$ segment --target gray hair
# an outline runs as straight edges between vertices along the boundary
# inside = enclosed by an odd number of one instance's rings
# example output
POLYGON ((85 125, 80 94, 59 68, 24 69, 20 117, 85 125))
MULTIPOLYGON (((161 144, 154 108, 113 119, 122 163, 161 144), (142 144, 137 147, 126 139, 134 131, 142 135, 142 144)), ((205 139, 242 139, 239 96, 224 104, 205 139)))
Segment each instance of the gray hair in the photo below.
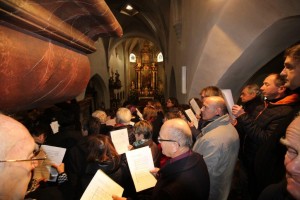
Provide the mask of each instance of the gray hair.
POLYGON ((131 111, 127 108, 122 107, 120 108, 119 108, 116 114, 116 122, 119 123, 127 125, 130 123, 132 116, 131 111))
POLYGON ((191 130, 187 122, 182 119, 178 118, 174 118, 176 119, 171 119, 166 121, 163 125, 164 126, 168 126, 169 129, 168 132, 170 139, 174 140, 178 142, 180 146, 185 147, 191 148, 193 144, 193 142, 191 130))

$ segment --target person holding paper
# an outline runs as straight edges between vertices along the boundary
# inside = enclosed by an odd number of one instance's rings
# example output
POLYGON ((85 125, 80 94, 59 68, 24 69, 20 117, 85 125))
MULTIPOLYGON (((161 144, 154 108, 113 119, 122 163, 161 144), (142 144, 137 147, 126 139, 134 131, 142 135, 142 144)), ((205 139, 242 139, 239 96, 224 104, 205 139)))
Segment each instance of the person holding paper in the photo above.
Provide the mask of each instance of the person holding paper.
POLYGON ((131 112, 128 108, 122 107, 118 109, 116 113, 116 123, 112 130, 112 131, 121 129, 126 128, 127 128, 128 132, 129 143, 131 144, 135 141, 135 137, 133 131, 133 125, 131 123, 132 116, 131 112))
MULTIPOLYGON (((288 149, 286 153, 285 160, 284 165, 285 163, 286 175, 284 178, 284 182, 280 184, 272 185, 268 187, 263 191, 259 200, 290 199, 300 199, 300 183, 299 174, 300 164, 299 160, 300 144, 300 117, 298 116, 291 122, 280 140, 281 143, 285 145, 288 149)), ((285 87, 289 88, 295 94, 300 95, 300 44, 298 43, 289 48, 285 52, 285 56, 284 67, 280 75, 285 78, 285 87)), ((294 108, 294 112, 300 114, 300 103, 298 102, 294 108)), ((270 166, 268 161, 268 163, 263 163, 265 168, 270 166)), ((268 158, 268 153, 261 158, 268 158)), ((261 169, 262 171, 265 169, 261 169)))
POLYGON ((152 139, 152 131, 153 129, 151 123, 145 120, 144 120, 137 122, 134 126, 134 132, 136 140, 133 144, 131 149, 137 149, 142 147, 149 146, 151 150, 154 164, 155 167, 159 167, 160 163, 161 153, 157 145, 152 139))
MULTIPOLYGON (((68 179, 67 173, 66 175, 64 168, 64 162, 59 165, 52 164, 51 166, 57 171, 57 178, 56 182, 48 182, 48 179, 43 177, 40 179, 35 178, 31 179, 30 186, 27 191, 26 198, 41 199, 49 198, 53 198, 58 200, 60 199, 64 199, 62 192, 68 189, 67 183, 68 179)), ((30 132, 37 146, 41 149, 41 145, 45 144, 46 140, 48 134, 52 134, 52 131, 50 125, 42 121, 37 120, 36 122, 32 123, 26 124, 26 126, 30 132)), ((44 157, 45 153, 42 149, 38 155, 44 157)), ((35 173, 35 172, 37 168, 32 172, 35 173)))
POLYGON ((243 108, 245 111, 245 112, 250 114, 251 116, 253 112, 258 106, 259 106, 263 104, 263 99, 259 86, 256 84, 247 84, 242 90, 241 95, 240 93, 240 98, 243 108))
MULTIPOLYGON (((204 88, 200 91, 200 97, 201 103, 203 106, 203 102, 206 97, 214 96, 218 96, 223 97, 223 95, 221 89, 215 86, 208 86, 204 88)), ((189 126, 190 126, 192 131, 193 138, 194 142, 198 136, 201 137, 201 129, 207 125, 207 124, 211 122, 210 120, 205 120, 200 116, 198 124, 198 128, 196 128, 193 122, 188 122, 189 126)))
POLYGON ((87 187, 93 177, 99 169, 101 170, 117 183, 125 189, 124 195, 133 194, 134 190, 134 186, 131 177, 126 160, 125 154, 119 155, 114 147, 112 142, 109 136, 98 134, 100 135, 92 135, 87 138, 86 148, 87 152, 86 157, 86 162, 83 174, 81 175, 80 179, 83 189, 82 193, 87 187))
POLYGON ((198 137, 193 147, 194 151, 202 154, 208 169, 210 180, 210 189, 209 200, 226 200, 229 194, 234 170, 237 159, 239 148, 239 138, 238 134, 236 130, 230 122, 229 116, 227 113, 227 109, 225 101, 222 97, 216 96, 211 96, 204 99, 203 105, 201 109, 201 114, 203 119, 211 122, 202 129, 203 137, 198 137))
MULTIPOLYGON (((157 178, 157 182, 149 199, 157 200, 176 199, 192 199, 203 200, 208 199, 209 191, 209 177, 206 165, 201 154, 196 153, 191 150, 192 144, 192 136, 191 131, 188 125, 184 120, 178 118, 176 119, 171 119, 166 121, 161 128, 158 140, 161 144, 162 148, 162 153, 171 158, 164 167, 159 170, 157 168, 151 171, 157 178)), ((111 197, 116 200, 126 199, 114 195, 111 197)))
POLYGON ((285 148, 281 145, 279 145, 279 140, 287 126, 292 120, 295 112, 293 108, 299 101, 299 96, 296 94, 287 95, 288 92, 285 86, 285 79, 278 74, 270 74, 264 79, 262 87, 260 88, 266 100, 262 106, 256 108, 255 113, 251 116, 238 106, 233 106, 232 111, 236 118, 239 127, 243 127, 244 138, 243 151, 241 157, 241 163, 245 169, 248 176, 248 184, 249 192, 252 196, 253 199, 257 199, 260 192, 269 184, 280 181, 284 176, 284 168, 283 161, 285 152, 285 148), (265 168, 265 166, 269 166, 269 168, 265 168))

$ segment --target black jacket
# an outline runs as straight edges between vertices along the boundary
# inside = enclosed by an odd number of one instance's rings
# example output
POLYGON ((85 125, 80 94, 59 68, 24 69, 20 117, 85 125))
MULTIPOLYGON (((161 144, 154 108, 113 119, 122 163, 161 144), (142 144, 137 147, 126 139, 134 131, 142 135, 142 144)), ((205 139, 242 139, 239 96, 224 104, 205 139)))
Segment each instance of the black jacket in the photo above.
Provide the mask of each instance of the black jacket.
POLYGON ((202 156, 198 153, 192 152, 192 154, 187 157, 183 158, 172 163, 169 163, 160 169, 159 173, 159 177, 157 183, 154 188, 152 195, 152 200, 177 200, 194 199, 201 200, 208 199, 209 195, 209 188, 210 188, 208 171, 205 163, 202 156))
MULTIPOLYGON (((258 194, 267 186, 273 183, 277 183, 283 178, 285 177, 285 173, 284 158, 286 151, 286 147, 280 143, 280 138, 284 136, 287 127, 294 118, 296 114, 300 109, 300 103, 299 99, 290 105, 292 108, 292 113, 288 114, 280 125, 276 130, 269 138, 257 151, 257 155, 254 162, 254 169, 255 175, 257 182, 256 186, 258 194)), ((300 92, 298 89, 298 95, 300 92)))
POLYGON ((266 143, 272 134, 276 133, 279 129, 283 127, 287 127, 290 121, 288 123, 287 118, 291 118, 294 114, 293 105, 295 105, 298 99, 291 96, 286 96, 286 97, 272 101, 265 101, 263 110, 259 105, 253 115, 256 116, 254 119, 248 114, 246 113, 238 117, 237 120, 238 124, 243 127, 244 139, 242 149, 242 155, 241 159, 248 168, 254 168, 254 162, 256 154, 259 148, 266 143))

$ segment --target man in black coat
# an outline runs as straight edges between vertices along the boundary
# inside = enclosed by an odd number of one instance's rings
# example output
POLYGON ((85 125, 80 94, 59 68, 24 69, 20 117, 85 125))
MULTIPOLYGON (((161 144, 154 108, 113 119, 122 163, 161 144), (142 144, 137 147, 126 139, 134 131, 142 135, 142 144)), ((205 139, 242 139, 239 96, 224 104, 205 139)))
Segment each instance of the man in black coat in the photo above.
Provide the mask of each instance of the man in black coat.
MULTIPOLYGON (((157 200, 175 200, 194 199, 201 200, 208 199, 209 195, 209 176, 207 168, 202 155, 191 151, 192 143, 192 136, 191 131, 187 123, 181 119, 177 118, 166 121, 163 125, 160 131, 160 136, 158 140, 161 144, 163 154, 171 158, 164 167, 152 171, 158 179, 150 199, 157 200)), ((114 200, 126 199, 117 196, 113 196, 114 200)))
MULTIPOLYGON (((244 139, 242 149, 241 163, 246 169, 248 177, 249 191, 252 196, 252 199, 256 199, 263 188, 267 186, 267 182, 273 182, 280 181, 284 175, 283 164, 277 168, 276 166, 270 166, 269 170, 262 167, 269 166, 267 162, 273 163, 273 159, 282 161, 278 163, 283 163, 283 153, 279 155, 275 155, 269 152, 271 147, 266 148, 266 146, 271 146, 279 142, 278 130, 282 128, 286 128, 291 121, 294 115, 293 106, 300 100, 296 94, 287 95, 286 87, 284 86, 285 80, 278 74, 271 74, 266 77, 261 88, 262 93, 266 99, 263 106, 258 106, 252 116, 246 113, 240 108, 237 106, 233 106, 233 114, 238 117, 236 119, 240 127, 243 127, 244 139), (272 175, 272 181, 271 179, 267 170, 271 171, 274 167, 276 170, 272 175), (262 155, 266 153, 269 157, 263 156, 265 159, 256 158, 260 156, 260 151, 262 155)), ((280 149, 278 151, 282 152, 280 149)))
MULTIPOLYGON (((292 125, 293 128, 289 128, 295 132, 286 130, 286 134, 285 139, 280 141, 287 146, 288 150, 286 154, 284 163, 286 170, 286 180, 284 180, 283 184, 275 185, 271 185, 264 190, 260 196, 260 199, 266 200, 277 199, 292 199, 288 196, 291 196, 295 199, 300 199, 300 186, 299 173, 300 166, 299 157, 299 153, 300 149, 295 149, 300 146, 300 142, 299 138, 295 138, 295 135, 299 134, 299 127, 297 130, 295 127, 299 126, 299 117, 292 121, 289 127, 292 125), (293 137, 290 136, 292 132, 293 137), (294 154, 295 151, 298 154, 294 154), (292 155, 298 155, 296 156, 290 156, 292 155)), ((295 94, 300 95, 300 44, 297 44, 286 50, 285 55, 284 69, 282 70, 281 75, 286 79, 285 87, 289 88, 295 94)), ((299 113, 300 108, 300 104, 298 101, 294 107, 294 113, 299 113)), ((284 136, 284 131, 282 135, 284 136)), ((285 177, 282 178, 285 179, 285 177)))

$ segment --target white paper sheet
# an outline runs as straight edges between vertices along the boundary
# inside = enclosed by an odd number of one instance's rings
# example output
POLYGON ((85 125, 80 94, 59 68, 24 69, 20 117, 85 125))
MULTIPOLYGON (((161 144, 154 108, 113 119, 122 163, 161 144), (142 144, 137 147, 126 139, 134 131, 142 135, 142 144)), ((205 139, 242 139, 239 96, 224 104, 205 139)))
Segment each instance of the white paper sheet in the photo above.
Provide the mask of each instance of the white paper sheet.
POLYGON ((51 128, 53 132, 53 134, 55 134, 59 132, 59 128, 60 124, 59 126, 58 121, 54 121, 50 123, 51 128))
POLYGON ((81 200, 112 200, 112 196, 113 194, 121 197, 123 193, 124 189, 119 185, 115 182, 101 170, 98 170, 91 181, 83 194, 81 198, 81 200))
POLYGON ((154 165, 151 150, 148 145, 144 147, 133 150, 126 152, 126 156, 128 163, 131 175, 137 192, 153 187, 154 187, 157 181, 155 177, 150 173, 150 170, 154 169, 154 165))
POLYGON ((196 115, 200 115, 201 113, 201 109, 193 97, 190 101, 190 104, 192 108, 196 115))
POLYGON ((186 114, 190 120, 191 121, 193 122, 196 129, 198 129, 198 120, 195 115, 191 109, 189 109, 185 110, 185 112, 186 114))
POLYGON ((118 154, 122 154, 130 150, 128 150, 129 143, 128 132, 127 128, 123 128, 123 129, 112 131, 110 132, 112 141, 116 150, 117 150, 118 154))
POLYGON ((235 117, 232 113, 232 108, 234 104, 232 93, 230 89, 224 89, 220 90, 222 91, 226 104, 229 115, 234 119, 235 119, 235 117))
POLYGON ((34 169, 34 178, 37 179, 45 179, 49 181, 55 182, 57 178, 58 173, 57 172, 54 168, 51 167, 51 163, 52 164, 60 165, 61 164, 66 151, 66 149, 64 148, 46 145, 42 145, 40 154, 39 153, 38 157, 42 156, 41 154, 45 154, 47 155, 47 159, 44 162, 34 169))

